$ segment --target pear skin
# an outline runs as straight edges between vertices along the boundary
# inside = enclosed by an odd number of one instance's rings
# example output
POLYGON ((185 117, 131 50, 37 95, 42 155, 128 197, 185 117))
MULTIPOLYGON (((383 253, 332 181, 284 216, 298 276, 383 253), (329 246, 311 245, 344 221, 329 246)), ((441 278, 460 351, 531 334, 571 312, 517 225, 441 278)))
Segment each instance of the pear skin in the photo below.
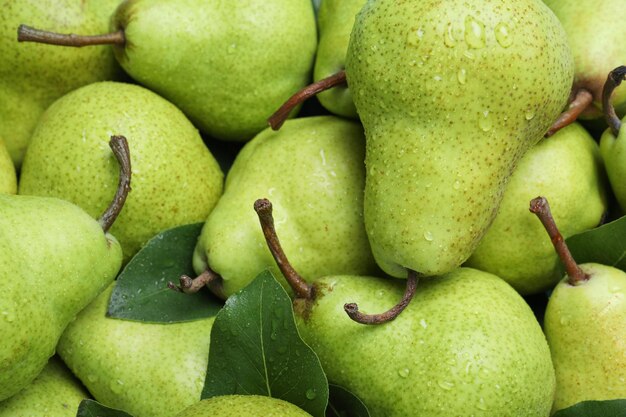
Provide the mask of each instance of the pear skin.
POLYGON ((233 416, 244 417, 311 417, 311 415, 292 404, 276 398, 254 395, 230 395, 209 398, 195 404, 179 414, 175 417, 229 417, 233 416))
POLYGON ((0 139, 0 193, 11 194, 17 194, 17 180, 15 168, 13 164, 12 160, 1 138, 0 139))

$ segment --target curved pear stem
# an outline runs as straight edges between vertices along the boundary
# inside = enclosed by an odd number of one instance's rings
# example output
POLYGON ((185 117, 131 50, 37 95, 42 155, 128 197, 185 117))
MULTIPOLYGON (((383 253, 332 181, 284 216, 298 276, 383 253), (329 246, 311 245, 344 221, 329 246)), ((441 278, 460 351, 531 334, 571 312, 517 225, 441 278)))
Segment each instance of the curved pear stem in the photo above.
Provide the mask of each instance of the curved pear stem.
POLYGON ((198 292, 205 286, 209 288, 213 294, 220 298, 225 299, 224 292, 223 294, 222 280, 221 276, 213 271, 209 268, 205 269, 197 278, 192 278, 186 275, 182 275, 179 279, 179 284, 178 286, 171 281, 167 283, 168 288, 175 291, 187 294, 193 294, 198 292))
POLYGON ((298 105, 302 103, 311 97, 341 84, 346 84, 346 77, 345 70, 342 70, 328 77, 313 83, 305 87, 293 95, 268 119, 268 123, 273 130, 279 130, 286 120, 293 109, 298 105))
POLYGON ((298 298, 310 300, 313 299, 313 288, 297 273, 288 260, 283 250, 275 230, 274 223, 274 219, 272 213, 272 203, 267 199, 257 199, 254 204, 254 208, 257 214, 269 249, 284 277, 294 291, 298 298))
POLYGON ((106 234, 120 213, 123 207, 127 197, 131 189, 131 175, 132 175, 129 146, 127 140, 124 136, 111 136, 109 145, 120 166, 120 170, 118 187, 114 198, 108 207, 98 220, 98 222, 106 234))
POLYGON ((374 325, 382 324, 393 320, 398 317, 401 312, 406 308, 414 297, 419 279, 417 273, 412 270, 408 270, 405 291, 401 300, 393 307, 384 313, 374 314, 370 314, 360 313, 357 303, 348 303, 344 305, 344 310, 353 321, 363 324, 374 325))
POLYGON ((567 110, 563 112, 545 134, 545 137, 550 137, 563 128, 575 122, 582 112, 588 108, 593 103, 593 94, 589 91, 585 89, 581 89, 577 91, 575 98, 571 101, 567 110))
POLYGON ((95 35, 91 36, 72 34, 63 34, 41 30, 23 24, 18 27, 18 36, 17 40, 20 42, 33 42, 61 46, 80 47, 96 45, 125 45, 126 42, 124 30, 121 30, 107 34, 95 35))
POLYGON ((606 121, 615 137, 618 137, 621 126, 621 121, 617 115, 610 99, 614 90, 619 86, 626 76, 626 66, 620 66, 610 72, 604 85, 602 96, 603 108, 606 121))
POLYGON ((530 212, 535 213, 548 233, 555 248, 561 260, 565 267, 568 277, 568 281, 570 285, 574 286, 586 281, 589 277, 577 264, 573 258, 561 234, 558 229, 550 209, 547 199, 540 196, 530 201, 530 212))

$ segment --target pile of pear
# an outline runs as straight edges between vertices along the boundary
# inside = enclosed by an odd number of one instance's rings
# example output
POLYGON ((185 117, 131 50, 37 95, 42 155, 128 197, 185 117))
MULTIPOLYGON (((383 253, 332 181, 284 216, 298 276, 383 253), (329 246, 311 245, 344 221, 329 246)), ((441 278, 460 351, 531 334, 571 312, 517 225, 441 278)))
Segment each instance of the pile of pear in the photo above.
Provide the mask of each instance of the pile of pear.
MULTIPOLYGON (((619 0, 606 0, 599 11, 592 1, 529 0, 488 2, 321 0, 257 0, 223 2, 144 0, 0 0, 0 227, 0 417, 74 417, 80 401, 88 397, 137 417, 232 415, 308 415, 290 404, 255 396, 200 400, 206 374, 212 318, 169 325, 106 318, 107 304, 119 272, 153 235, 182 224, 205 223, 191 258, 196 274, 218 277, 203 289, 225 299, 246 287, 261 272, 269 268, 293 298, 294 313, 302 338, 315 350, 330 381, 355 393, 375 416, 546 416, 581 401, 626 398, 626 274, 607 265, 563 263, 542 224, 527 208, 531 199, 545 195, 561 240, 596 227, 626 211, 626 128, 606 128, 602 92, 608 72, 625 63, 626 10, 619 0), (307 103, 301 116, 297 105, 278 132, 267 127, 267 119, 297 90, 340 73, 345 81, 318 96, 321 107, 307 103), (254 208, 262 198, 285 256, 278 263, 254 208), (400 310, 383 324, 366 325, 345 314, 347 302, 369 321, 379 320, 377 313, 400 310), (550 294, 544 318, 532 310, 523 297, 550 294), (543 138, 557 120, 578 117, 585 123, 574 122, 543 138), (115 144, 123 135, 126 148, 114 150, 115 144)), ((617 89, 611 100, 619 115, 626 109, 626 89, 617 89)))

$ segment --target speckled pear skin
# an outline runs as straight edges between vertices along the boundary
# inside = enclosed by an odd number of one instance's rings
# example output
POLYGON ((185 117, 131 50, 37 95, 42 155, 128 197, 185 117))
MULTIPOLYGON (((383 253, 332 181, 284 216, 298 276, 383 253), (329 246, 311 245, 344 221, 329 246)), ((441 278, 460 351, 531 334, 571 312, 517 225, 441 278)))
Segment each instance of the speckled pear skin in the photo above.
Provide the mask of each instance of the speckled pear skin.
POLYGON ((249 0, 209 2, 202 0, 185 0, 173 2, 168 0, 127 0, 117 10, 112 21, 112 30, 124 29, 128 43, 126 47, 114 47, 115 54, 122 67, 136 80, 176 104, 205 133, 222 140, 244 141, 250 139, 267 126, 267 118, 293 94, 308 83, 312 70, 317 43, 316 23, 311 0, 249 0))
POLYGON ((15 168, 12 161, 11 157, 6 148, 2 139, 0 137, 0 193, 9 194, 17 194, 17 180, 15 168))
POLYGON ((572 85, 573 63, 564 31, 551 11, 539 0, 520 0, 512 2, 473 0, 461 2, 381 0, 367 3, 357 16, 351 36, 346 62, 347 79, 366 134, 366 153, 365 224, 376 260, 385 272, 396 277, 406 277, 406 267, 426 275, 440 275, 453 269, 468 258, 495 216, 508 178, 516 163, 531 146, 537 143, 565 105, 572 85))
POLYGON ((0 401, 10 397, 29 384, 40 372, 54 353, 57 342, 68 323, 114 279, 121 266, 122 257, 121 248, 112 236, 106 235, 98 223, 80 208, 66 201, 50 198, 8 195, 0 194, 0 335, 0 401))
MULTIPOLYGON (((597 118, 603 118, 602 109, 602 91, 609 72, 626 62, 626 46, 622 43, 626 35, 626 27, 623 23, 626 19, 626 11, 622 0, 605 0, 600 5, 592 0, 584 0, 575 2, 563 0, 543 0, 559 19, 567 34, 569 42, 574 58, 575 68, 574 89, 583 88, 588 89, 594 95, 594 104, 580 117, 584 119, 597 118)), ((613 96, 613 103, 620 114, 626 113, 626 90, 617 88, 613 96)))
MULTIPOLYGON (((610 129, 607 129, 602 135, 600 142, 600 151, 611 187, 622 210, 626 212, 626 128, 622 127, 617 137, 614 136, 610 129)), ((624 117, 621 123, 626 123, 626 117, 624 117)))
POLYGON ((258 217, 253 208, 254 202, 260 198, 268 198, 272 202, 276 229, 283 248, 294 268, 309 282, 323 275, 336 274, 372 274, 378 271, 370 249, 363 222, 363 190, 365 178, 363 159, 365 150, 363 131, 358 123, 332 116, 318 116, 287 121, 278 133, 268 129, 258 135, 241 150, 227 176, 224 194, 205 223, 193 256, 194 269, 200 274, 208 266, 223 277, 224 295, 230 295, 245 287, 262 271, 269 268, 286 288, 290 291, 266 244, 258 217))
POLYGON ((243 417, 311 417, 311 415, 294 405, 283 400, 270 397, 254 395, 229 395, 209 398, 195 404, 176 416, 177 417, 230 417, 234 416, 243 417))
POLYGON ((460 268, 439 278, 420 282, 415 298, 395 320, 378 326, 367 326, 353 322, 343 311, 344 302, 357 302, 361 310, 368 312, 384 311, 395 304, 403 292, 401 282, 371 277, 344 276, 326 277, 316 282, 317 298, 310 305, 298 299, 294 305, 298 328, 303 338, 318 355, 330 382, 343 386, 358 396, 368 407, 372 416, 399 417, 500 416, 547 416, 552 404, 555 380, 549 349, 541 329, 528 305, 506 282, 491 274, 468 268, 460 268))
POLYGON ((75 417, 80 403, 83 399, 91 398, 79 381, 74 377, 61 360, 54 356, 33 382, 17 394, 0 403, 0 417, 75 417))
MULTIPOLYGON (((345 57, 355 16, 365 3, 365 0, 325 0, 321 3, 318 15, 319 41, 314 70, 314 80, 316 81, 330 76, 345 68, 345 57)), ((318 100, 329 111, 340 116, 354 118, 358 117, 352 98, 350 90, 347 86, 337 86, 317 95, 318 100)))
POLYGON ((561 130, 551 137, 544 139, 526 153, 511 176, 496 218, 476 249, 465 265, 492 273, 504 279, 522 294, 531 294, 552 289, 562 277, 562 270, 558 256, 550 240, 545 238, 545 228, 528 209, 530 200, 540 195, 546 197, 550 202, 553 216, 564 238, 594 228, 600 223, 607 208, 606 192, 607 188, 606 178, 597 143, 579 123, 574 123, 561 130))
POLYGON ((587 400, 602 400, 626 398, 626 341, 624 337, 624 329, 626 325, 626 273, 615 268, 598 264, 589 263, 580 265, 584 272, 591 276, 588 280, 577 286, 570 285, 565 279, 556 286, 547 305, 544 321, 545 333, 549 343, 556 372, 557 385, 553 412, 587 400))
POLYGON ((109 46, 86 48, 68 48, 32 43, 17 43, 17 27, 22 24, 63 33, 104 33, 108 31, 109 18, 121 0, 26 0, 22 1, 0 0, 0 9, 0 98, 0 137, 4 137, 8 149, 15 164, 20 166, 29 141, 38 119, 50 104, 63 95, 81 86, 103 80, 117 79, 122 73, 109 46))
POLYGON ((176 107, 154 93, 140 86, 113 82, 92 84, 72 92, 56 102, 47 110, 37 127, 23 165, 18 193, 60 197, 79 205, 95 217, 105 210, 118 183, 119 170, 117 162, 111 157, 108 144, 111 135, 125 135, 128 141, 132 168, 131 189, 123 210, 110 231, 120 240, 126 261, 133 256, 145 242, 161 231, 180 225, 205 221, 222 192, 223 173, 194 126, 176 107))
POLYGON ((125 411, 135 417, 170 417, 194 403, 199 401, 207 368, 211 328, 214 317, 185 323, 159 324, 113 319, 105 316, 113 284, 80 313, 75 321, 70 324, 59 341, 58 353, 73 372, 85 385, 97 401, 107 406, 125 411))

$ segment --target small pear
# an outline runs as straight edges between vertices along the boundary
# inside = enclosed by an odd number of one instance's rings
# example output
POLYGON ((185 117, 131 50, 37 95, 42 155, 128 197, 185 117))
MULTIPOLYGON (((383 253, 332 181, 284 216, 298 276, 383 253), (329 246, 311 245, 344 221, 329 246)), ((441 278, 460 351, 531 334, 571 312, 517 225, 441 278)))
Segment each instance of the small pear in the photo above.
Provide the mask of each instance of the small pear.
POLYGON ((0 417, 75 417, 80 403, 83 399, 90 398, 90 396, 79 381, 75 378, 63 363, 56 356, 51 358, 47 365, 33 381, 33 382, 17 394, 0 403, 0 417))
POLYGON ((214 317, 191 322, 167 324, 126 321, 105 317, 114 283, 86 307, 67 328, 59 341, 57 349, 60 356, 96 399, 106 406, 126 411, 135 417, 170 417, 199 401, 207 369, 211 328, 214 317))
POLYGON ((581 125, 574 123, 557 132, 554 136, 544 139, 528 151, 511 176, 495 220, 465 265, 490 272, 504 279, 522 294, 533 294, 553 288, 562 276, 559 260, 550 242, 544 238, 545 230, 534 217, 528 215, 528 201, 538 195, 546 195, 552 203, 554 216, 565 238, 595 227, 600 223, 607 209, 605 173, 597 144, 581 125))
POLYGON ((12 160, 1 138, 0 139, 0 193, 11 194, 17 194, 17 180, 15 168, 13 164, 12 160))
POLYGON ((230 395, 209 398, 201 401, 191 406, 184 411, 176 415, 176 417, 230 417, 234 416, 243 417, 311 417, 311 415, 292 404, 276 398, 254 395, 230 395))

